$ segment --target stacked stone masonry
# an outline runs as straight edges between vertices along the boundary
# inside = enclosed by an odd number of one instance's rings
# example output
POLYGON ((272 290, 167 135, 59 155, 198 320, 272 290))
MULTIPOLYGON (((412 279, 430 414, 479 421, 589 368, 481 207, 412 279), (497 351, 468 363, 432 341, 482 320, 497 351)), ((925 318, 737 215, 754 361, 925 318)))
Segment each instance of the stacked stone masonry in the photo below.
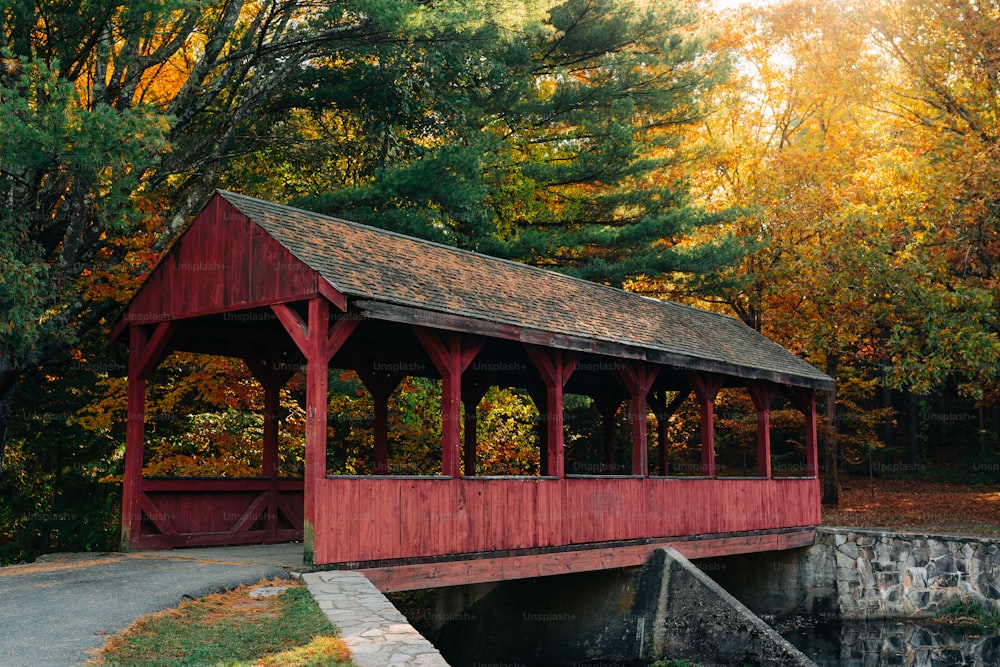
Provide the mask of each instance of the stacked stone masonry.
POLYGON ((350 650, 353 662, 360 667, 449 667, 438 650, 412 627, 407 620, 369 580, 358 572, 330 571, 302 575, 302 579, 323 611, 333 624, 339 628, 341 638, 350 650))
POLYGON ((930 617, 958 601, 975 601, 987 607, 1000 608, 1000 540, 977 539, 845 529, 820 529, 813 551, 826 552, 810 555, 824 560, 833 556, 836 570, 837 607, 841 618, 854 620, 879 618, 930 617))

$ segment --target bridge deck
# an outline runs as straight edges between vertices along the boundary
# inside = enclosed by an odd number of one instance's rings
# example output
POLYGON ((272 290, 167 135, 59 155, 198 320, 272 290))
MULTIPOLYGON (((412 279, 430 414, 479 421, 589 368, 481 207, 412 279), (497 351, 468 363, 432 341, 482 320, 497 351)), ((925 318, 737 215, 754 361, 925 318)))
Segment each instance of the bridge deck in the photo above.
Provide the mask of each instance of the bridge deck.
POLYGON ((656 548, 672 547, 689 559, 695 559, 806 547, 814 544, 816 531, 813 527, 780 531, 722 536, 703 536, 649 541, 642 544, 598 545, 578 545, 559 551, 513 555, 479 554, 462 559, 436 562, 364 567, 358 569, 384 593, 481 583, 636 566, 645 563, 656 548))

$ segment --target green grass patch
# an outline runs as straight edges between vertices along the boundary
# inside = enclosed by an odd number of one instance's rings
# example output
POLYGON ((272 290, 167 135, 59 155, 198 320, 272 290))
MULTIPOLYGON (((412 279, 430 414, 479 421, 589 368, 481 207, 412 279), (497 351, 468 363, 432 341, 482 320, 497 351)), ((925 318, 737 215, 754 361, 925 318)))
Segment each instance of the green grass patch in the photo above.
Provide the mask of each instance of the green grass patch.
POLYGON ((957 601, 944 609, 937 615, 936 620, 945 624, 960 627, 989 628, 1000 627, 1000 609, 990 608, 978 601, 966 599, 957 601))
MULTIPOLYGON (((349 652, 336 636, 337 632, 313 600, 306 587, 293 584, 288 590, 272 598, 254 599, 249 596, 250 586, 188 602, 175 609, 144 617, 124 632, 109 639, 107 645, 91 664, 118 667, 288 667, 351 667, 349 652)), ((274 581, 268 585, 291 585, 289 581, 274 581)))

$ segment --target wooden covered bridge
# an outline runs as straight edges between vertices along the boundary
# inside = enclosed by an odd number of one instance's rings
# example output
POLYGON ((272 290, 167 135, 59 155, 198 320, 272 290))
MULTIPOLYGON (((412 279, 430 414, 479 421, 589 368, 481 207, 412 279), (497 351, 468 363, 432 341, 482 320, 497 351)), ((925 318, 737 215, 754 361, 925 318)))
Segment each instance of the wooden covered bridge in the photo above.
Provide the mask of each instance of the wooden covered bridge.
POLYGON ((831 388, 831 378, 733 318, 649 298, 555 273, 227 192, 218 192, 157 266, 128 305, 114 333, 129 346, 128 420, 123 509, 123 547, 141 549, 303 540, 306 560, 368 570, 387 589, 409 588, 416 578, 437 577, 442 585, 638 564, 658 545, 672 544, 690 557, 790 548, 810 543, 821 516, 817 472, 815 391, 831 388), (259 479, 143 478, 146 380, 172 350, 242 358, 265 389, 263 468, 259 479), (475 408, 489 386, 525 388, 541 413, 540 476, 494 477, 476 476, 475 408), (420 477, 392 475, 387 420, 388 398, 405 375, 421 375, 442 381, 441 474, 420 477), (612 396, 614 411, 628 401, 632 442, 629 474, 568 475, 564 457, 563 395, 612 396), (374 400, 373 476, 327 475, 329 368, 356 370, 374 400), (718 478, 715 469, 714 400, 722 387, 745 387, 757 410, 757 477, 718 478), (305 479, 279 479, 277 408, 280 388, 304 365, 306 372, 305 479), (665 425, 670 413, 690 395, 700 407, 700 476, 669 477, 665 428, 658 428, 660 443, 647 443, 647 424, 665 425), (804 414, 805 470, 798 479, 772 476, 769 414, 773 399, 780 393, 804 414), (651 450, 656 457, 658 476, 649 475, 651 450))

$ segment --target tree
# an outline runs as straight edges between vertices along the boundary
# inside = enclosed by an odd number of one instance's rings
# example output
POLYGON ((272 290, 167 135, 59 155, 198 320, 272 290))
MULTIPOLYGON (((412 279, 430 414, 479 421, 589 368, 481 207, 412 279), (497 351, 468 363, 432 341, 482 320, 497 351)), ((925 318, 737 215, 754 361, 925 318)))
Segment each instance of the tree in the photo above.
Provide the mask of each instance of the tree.
MULTIPOLYGON (((761 9, 745 8, 724 22, 718 46, 735 49, 740 76, 723 92, 729 97, 725 112, 710 120, 705 132, 720 146, 698 184, 703 195, 746 212, 733 226, 738 237, 752 239, 759 249, 727 274, 729 290, 721 298, 749 325, 765 332, 824 368, 836 380, 842 362, 858 360, 869 347, 877 315, 871 282, 882 275, 878 242, 868 246, 870 219, 852 212, 849 204, 857 199, 855 172, 877 145, 868 131, 870 115, 863 104, 877 80, 865 59, 865 37, 836 4, 805 0, 791 0, 761 9)), ((823 502, 836 503, 839 454, 837 392, 827 393, 823 502)))
POLYGON ((759 10, 744 9, 723 31, 722 44, 736 49, 742 85, 729 90, 731 112, 712 119, 706 130, 722 147, 698 185, 705 196, 743 207, 747 214, 735 224, 738 235, 755 239, 762 247, 731 273, 726 301, 752 326, 757 326, 827 370, 851 395, 828 395, 826 414, 824 503, 837 500, 837 459, 876 446, 877 410, 861 418, 841 419, 840 409, 853 413, 879 383, 924 394, 954 383, 968 396, 978 397, 993 376, 998 353, 991 280, 988 276, 994 253, 989 231, 990 163, 983 165, 982 128, 988 127, 990 94, 970 95, 985 67, 957 67, 976 53, 969 39, 983 47, 988 22, 970 16, 968 3, 827 3, 793 0, 759 10), (960 105, 977 109, 980 121, 960 105))
POLYGON ((905 295, 916 307, 900 316, 890 335, 893 370, 890 379, 894 386, 908 386, 922 395, 954 378, 963 394, 981 399, 995 382, 998 343, 994 296, 1000 258, 1000 151, 997 144, 1000 139, 1000 59, 995 48, 1000 41, 1000 6, 992 2, 906 0, 898 3, 876 2, 858 8, 860 19, 870 28, 880 50, 902 73, 881 100, 880 110, 894 121, 894 128, 907 152, 904 164, 912 165, 900 177, 888 214, 908 221, 912 238, 897 269, 911 279, 905 295))
MULTIPOLYGON (((690 205, 682 169, 692 155, 685 141, 686 130, 708 113, 704 95, 726 75, 726 59, 706 54, 695 28, 696 15, 663 5, 622 0, 566 0, 562 2, 524 2, 525 13, 512 14, 501 4, 484 22, 438 23, 428 39, 412 44, 379 44, 357 51, 352 58, 333 59, 307 73, 283 131, 318 137, 309 149, 286 156, 279 174, 262 174, 260 167, 241 165, 228 177, 234 182, 258 181, 273 193, 275 187, 302 206, 443 242, 569 272, 599 282, 620 284, 635 276, 702 270, 730 261, 738 253, 726 238, 685 250, 678 243, 699 226, 714 226, 721 220, 690 205), (329 147, 357 147, 349 155, 329 147)), ((271 164, 275 152, 264 151, 256 165, 271 164)))
POLYGON ((164 1, 30 2, 7 0, 3 4, 4 37, 0 75, 0 193, 5 204, 0 213, 0 311, 5 315, 0 322, 0 469, 13 392, 19 377, 74 346, 85 333, 114 315, 123 299, 202 203, 226 161, 255 143, 246 133, 306 64, 373 41, 399 38, 402 26, 421 31, 421 3, 380 0, 318 4, 304 0, 265 3, 164 1))

